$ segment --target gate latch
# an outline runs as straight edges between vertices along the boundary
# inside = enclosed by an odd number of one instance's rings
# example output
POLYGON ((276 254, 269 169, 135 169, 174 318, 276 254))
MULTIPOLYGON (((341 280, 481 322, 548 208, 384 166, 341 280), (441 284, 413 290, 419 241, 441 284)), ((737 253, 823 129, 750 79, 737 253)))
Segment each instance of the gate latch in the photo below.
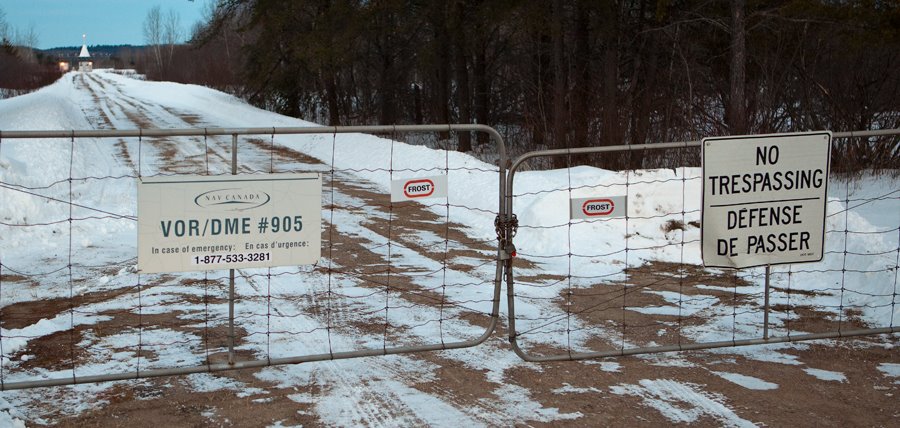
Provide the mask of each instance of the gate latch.
POLYGON ((495 229, 499 243, 499 247, 501 250, 501 260, 507 260, 516 256, 516 250, 511 239, 517 234, 518 224, 517 216, 514 214, 504 216, 498 215, 495 219, 495 229))

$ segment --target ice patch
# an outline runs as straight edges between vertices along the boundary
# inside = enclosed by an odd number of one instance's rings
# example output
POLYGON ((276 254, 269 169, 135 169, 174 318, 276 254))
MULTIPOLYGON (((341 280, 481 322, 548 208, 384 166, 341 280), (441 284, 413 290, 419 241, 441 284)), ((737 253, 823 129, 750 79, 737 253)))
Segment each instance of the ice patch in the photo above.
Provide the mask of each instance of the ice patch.
MULTIPOLYGON (((900 378, 900 364, 896 363, 882 363, 876 368, 880 371, 886 375, 884 376, 891 377, 900 378)), ((900 380, 893 382, 896 384, 900 384, 900 380)))
POLYGON ((208 373, 190 374, 185 379, 193 390, 199 392, 211 392, 229 389, 238 389, 242 387, 242 384, 232 379, 213 375, 208 373))
POLYGON ((847 383, 847 378, 843 373, 811 368, 804 368, 804 372, 818 379, 826 381, 834 381, 843 383, 847 383))
POLYGON ((268 392, 259 388, 247 388, 244 383, 235 380, 227 377, 214 375, 209 373, 200 373, 186 376, 186 380, 194 391, 201 392, 211 392, 225 390, 230 390, 239 391, 237 397, 246 397, 259 394, 268 394, 268 392))
POLYGON ((611 392, 618 395, 628 395, 640 397, 645 404, 657 410, 665 417, 674 423, 689 423, 696 422, 702 416, 712 417, 725 426, 734 427, 755 427, 754 423, 739 417, 723 403, 723 397, 702 391, 699 385, 684 383, 663 379, 644 379, 639 381, 639 385, 629 384, 622 384, 610 387, 611 392))
POLYGON ((656 353, 654 354, 649 354, 637 355, 638 358, 645 360, 658 367, 667 367, 690 368, 696 367, 696 364, 688 360, 685 354, 681 353, 664 353, 662 354, 656 353))
POLYGON ((284 421, 277 421, 272 425, 270 425, 266 428, 301 428, 304 426, 302 425, 284 425, 284 421))
POLYGON ((748 359, 763 362, 797 366, 802 365, 797 356, 785 353, 779 352, 781 350, 798 349, 804 345, 796 344, 771 344, 764 346, 750 346, 730 348, 711 349, 707 352, 732 356, 741 356, 748 359))
POLYGON ((636 312, 647 315, 653 315, 676 316, 682 315, 681 308, 674 306, 670 306, 657 306, 635 307, 625 307, 624 309, 636 312))
POLYGON ((436 397, 423 393, 398 381, 388 380, 373 381, 375 387, 360 391, 359 385, 354 386, 355 392, 347 389, 335 390, 340 394, 330 394, 330 398, 319 400, 316 405, 316 411, 326 425, 335 426, 357 426, 369 423, 374 420, 390 420, 392 425, 422 425, 424 421, 433 426, 444 426, 449 427, 478 425, 477 421, 459 409, 436 397), (393 391, 390 395, 375 394, 375 391, 393 391), (368 400, 359 400, 367 395, 368 400))
POLYGON ((580 418, 584 415, 580 412, 566 413, 560 413, 558 408, 547 408, 530 398, 528 390, 516 385, 506 384, 495 390, 495 394, 503 399, 508 405, 510 409, 516 409, 513 413, 513 420, 522 421, 529 420, 541 422, 550 422, 562 420, 572 420, 580 418))
POLYGON ((599 364, 602 371, 607 372, 614 373, 621 372, 621 366, 618 362, 612 361, 601 361, 599 364))
POLYGON ((565 382, 563 387, 552 390, 554 394, 579 393, 602 393, 602 391, 596 388, 592 387, 583 388, 575 387, 565 382))
POLYGON ((755 390, 771 390, 778 389, 779 385, 774 383, 772 383, 753 377, 735 373, 712 371, 711 372, 728 381, 748 389, 755 390))

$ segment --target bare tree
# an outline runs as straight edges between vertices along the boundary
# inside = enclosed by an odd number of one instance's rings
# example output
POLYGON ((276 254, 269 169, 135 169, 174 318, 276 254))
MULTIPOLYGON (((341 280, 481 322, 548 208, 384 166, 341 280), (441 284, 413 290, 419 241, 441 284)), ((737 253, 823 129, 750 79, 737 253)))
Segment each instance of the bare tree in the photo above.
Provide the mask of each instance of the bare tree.
POLYGON ((17 55, 24 61, 32 64, 37 63, 37 58, 34 51, 38 43, 38 37, 33 24, 31 24, 27 29, 21 30, 17 30, 15 33, 16 35, 14 43, 17 47, 17 55))
POLYGON ((165 44, 167 56, 166 63, 166 69, 171 64, 175 46, 179 42, 182 37, 181 23, 179 14, 173 10, 170 9, 163 23, 163 27, 162 42, 165 44))
POLYGON ((143 27, 144 37, 145 41, 153 53, 158 73, 162 71, 162 56, 161 47, 163 36, 163 28, 161 8, 157 5, 149 10, 145 19, 143 27))
POLYGON ((736 135, 745 134, 749 131, 745 89, 746 80, 747 55, 745 13, 746 4, 745 0, 734 0, 731 5, 732 26, 730 76, 729 82, 730 86, 726 120, 729 125, 731 133, 736 135))
POLYGON ((38 37, 33 25, 23 30, 12 28, 6 21, 6 15, 4 10, 0 7, 0 99, 10 96, 24 94, 51 83, 59 78, 61 74, 55 64, 40 64, 34 48, 38 42, 38 37))
MULTIPOLYGON (((796 2, 681 0, 554 0, 539 2, 508 0, 460 0, 429 2, 409 0, 300 2, 292 0, 209 0, 204 25, 194 32, 191 54, 174 52, 180 73, 192 72, 208 84, 228 88, 260 106, 310 118, 327 116, 331 123, 476 122, 497 126, 514 149, 633 144, 690 139, 711 135, 781 132, 828 128, 842 130, 893 127, 900 119, 897 102, 900 86, 897 20, 900 9, 898 1, 862 2, 815 0, 796 2)), ((685 150, 677 157, 634 150, 629 156, 574 157, 570 160, 614 169, 700 163, 685 150)), ((899 152, 893 139, 888 147, 865 141, 833 156, 896 167, 899 152)), ((459 137, 459 150, 472 148, 468 133, 459 137)))
POLYGON ((4 10, 0 6, 0 40, 4 40, 4 39, 8 40, 8 34, 9 26, 6 20, 6 14, 4 10))

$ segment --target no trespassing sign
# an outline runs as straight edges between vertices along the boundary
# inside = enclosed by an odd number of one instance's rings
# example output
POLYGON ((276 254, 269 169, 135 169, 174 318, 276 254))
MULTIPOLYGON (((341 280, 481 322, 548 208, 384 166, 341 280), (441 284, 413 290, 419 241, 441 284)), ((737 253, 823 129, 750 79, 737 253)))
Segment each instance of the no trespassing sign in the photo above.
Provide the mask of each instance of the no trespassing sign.
POLYGON ((703 159, 702 254, 704 265, 708 267, 744 268, 756 266, 819 261, 823 257, 825 211, 830 155, 831 133, 826 131, 808 133, 708 138, 702 141, 703 159))

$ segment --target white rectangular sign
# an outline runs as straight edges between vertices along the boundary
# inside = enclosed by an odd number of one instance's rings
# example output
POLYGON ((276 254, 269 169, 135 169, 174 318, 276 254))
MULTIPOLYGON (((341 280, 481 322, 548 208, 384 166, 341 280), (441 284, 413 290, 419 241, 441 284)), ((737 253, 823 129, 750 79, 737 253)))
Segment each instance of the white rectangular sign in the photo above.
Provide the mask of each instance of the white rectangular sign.
POLYGON ((820 261, 823 256, 826 197, 829 171, 831 133, 826 131, 808 133, 708 138, 702 141, 703 162, 702 245, 702 257, 705 266, 739 268, 767 265, 820 261))
POLYGON ((624 217, 627 211, 626 196, 599 196, 601 197, 578 198, 574 198, 570 200, 570 219, 592 219, 607 218, 624 217))
POLYGON ((440 176, 409 178, 392 180, 391 185, 391 202, 396 202, 425 199, 430 198, 446 198, 448 195, 447 175, 440 176))
POLYGON ((143 273, 153 273, 299 265, 318 262, 321 250, 321 177, 317 174, 277 174, 273 175, 203 176, 187 176, 143 178, 138 187, 138 270, 143 273))

